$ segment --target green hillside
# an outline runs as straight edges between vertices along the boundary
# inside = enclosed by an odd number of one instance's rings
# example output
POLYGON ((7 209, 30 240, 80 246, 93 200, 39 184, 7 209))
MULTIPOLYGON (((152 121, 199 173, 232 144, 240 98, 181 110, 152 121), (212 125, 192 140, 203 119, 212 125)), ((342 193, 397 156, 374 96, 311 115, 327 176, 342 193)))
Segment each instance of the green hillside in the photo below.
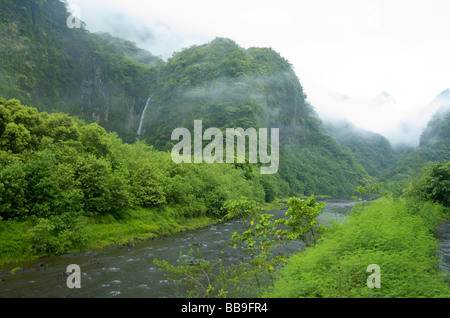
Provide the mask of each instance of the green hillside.
POLYGON ((437 110, 428 123, 420 138, 419 146, 403 149, 396 151, 397 162, 388 172, 388 177, 393 180, 401 178, 407 178, 418 173, 421 167, 425 166, 430 162, 438 163, 441 162, 448 162, 450 159, 450 106, 445 104, 437 110))
POLYGON ((302 87, 290 64, 275 51, 268 48, 242 48, 230 39, 217 38, 210 43, 185 49, 165 62, 135 47, 133 43, 103 34, 93 34, 83 28, 68 28, 66 22, 68 15, 64 3, 55 0, 18 3, 14 1, 1 0, 0 5, 0 20, 2 37, 0 55, 0 95, 7 99, 19 99, 23 104, 36 107, 39 111, 68 113, 86 121, 98 123, 108 131, 115 131, 125 142, 134 142, 143 110, 149 97, 152 97, 144 119, 141 139, 160 150, 168 151, 172 148, 171 133, 177 126, 192 129, 194 120, 203 120, 203 127, 232 128, 280 128, 280 169, 276 175, 264 178, 266 189, 273 193, 268 198, 276 196, 319 194, 335 196, 352 195, 355 188, 368 178, 368 174, 349 151, 343 149, 327 132, 307 101, 302 87))
MULTIPOLYGON (((290 297, 448 297, 448 283, 438 269, 436 225, 448 219, 450 202, 449 183, 450 132, 449 89, 438 97, 442 107, 429 122, 421 137, 419 147, 394 149, 385 137, 353 127, 350 123, 324 124, 310 103, 293 66, 273 48, 244 48, 232 40, 218 37, 208 43, 183 49, 165 61, 138 47, 132 42, 103 33, 91 33, 83 26, 74 29, 67 25, 67 2, 56 0, 15 1, 0 0, 0 265, 12 275, 19 275, 24 261, 47 256, 92 251, 112 245, 132 247, 135 241, 159 238, 178 244, 181 240, 167 235, 233 219, 239 220, 246 231, 213 229, 218 234, 230 236, 218 241, 238 248, 238 257, 229 257, 228 252, 209 248, 219 259, 213 264, 208 260, 191 258, 194 248, 187 254, 181 251, 178 266, 165 263, 165 247, 153 251, 167 269, 182 275, 175 283, 191 282, 206 295, 232 296, 225 287, 215 288, 215 284, 245 289, 248 282, 255 285, 245 293, 257 296, 290 297), (230 162, 175 163, 172 150, 180 143, 171 134, 178 128, 185 128, 189 148, 188 159, 195 158, 195 145, 210 146, 214 141, 202 137, 206 129, 215 127, 215 143, 231 129, 255 129, 256 138, 262 138, 265 129, 279 129, 279 158, 276 173, 262 174, 261 148, 265 145, 257 144, 259 161, 239 161, 238 154, 230 156, 230 162), (318 219, 326 204, 315 197, 370 199, 359 202, 341 200, 355 207, 342 220, 318 219), (383 290, 372 289, 367 282, 368 264, 382 266, 383 290), (288 249, 287 253, 271 249, 291 242, 306 244, 288 249), (286 207, 285 202, 288 206, 284 219, 267 212, 286 207), (202 121, 202 131, 194 132, 195 121, 202 121), (233 263, 222 268, 222 260, 233 263)), ((185 240, 184 248, 209 244, 185 240)), ((277 151, 277 143, 269 138, 268 151, 277 151)), ((341 214, 340 207, 329 214, 341 214)), ((102 266, 103 259, 91 260, 102 266)), ((213 155, 221 154, 217 145, 213 155)), ((250 153, 249 141, 244 148, 250 153)))
POLYGON ((243 169, 236 169, 233 165, 217 164, 199 164, 193 165, 173 163, 168 153, 158 151, 142 142, 131 144, 123 143, 115 133, 110 133, 95 123, 89 124, 64 114, 39 112, 34 108, 21 105, 19 101, 0 99, 0 263, 43 255, 63 253, 78 249, 88 248, 136 237, 146 238, 172 230, 195 219, 204 223, 205 218, 218 218, 224 201, 244 196, 264 203, 266 194, 257 175, 249 181, 243 169), (87 231, 92 226, 96 227, 92 234, 87 231))
POLYGON ((428 122, 427 126, 423 132, 420 139, 420 147, 428 150, 430 160, 437 160, 441 159, 446 160, 450 160, 450 101, 449 104, 443 106, 433 115, 432 119, 428 122))
POLYGON ((346 120, 343 120, 339 122, 328 122, 325 124, 327 129, 334 138, 344 147, 353 153, 359 162, 371 176, 382 177, 386 172, 390 168, 396 163, 396 153, 387 139, 381 135, 356 127, 346 120))
POLYGON ((143 138, 160 149, 170 150, 175 143, 170 139, 173 129, 183 127, 193 131, 194 120, 202 120, 204 128, 215 127, 223 131, 227 128, 280 128, 280 168, 277 177, 283 195, 305 195, 316 193, 338 196, 350 195, 367 174, 349 151, 345 151, 327 132, 322 123, 306 100, 306 96, 300 83, 289 62, 272 49, 266 48, 254 48, 244 49, 229 39, 217 38, 211 42, 198 46, 194 46, 174 55, 161 70, 160 79, 151 95, 151 102, 145 114, 143 138))
POLYGON ((139 122, 139 118, 148 96, 149 88, 156 79, 156 70, 129 58, 123 52, 123 47, 118 47, 99 35, 93 34, 83 28, 69 28, 66 22, 69 15, 63 2, 55 0, 20 1, 0 0, 0 95, 7 99, 15 98, 27 105, 33 105, 41 111, 54 112, 62 112, 77 116, 89 122, 96 122, 110 131, 115 131, 125 140, 132 141, 139 122))

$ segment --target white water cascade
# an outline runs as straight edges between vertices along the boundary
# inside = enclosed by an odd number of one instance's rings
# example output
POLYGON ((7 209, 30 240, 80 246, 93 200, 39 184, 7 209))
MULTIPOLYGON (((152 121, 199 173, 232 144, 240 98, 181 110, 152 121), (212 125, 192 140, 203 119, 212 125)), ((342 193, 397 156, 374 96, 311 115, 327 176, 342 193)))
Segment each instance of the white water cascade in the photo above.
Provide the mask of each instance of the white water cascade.
POLYGON ((137 138, 138 141, 139 137, 140 135, 141 137, 142 132, 143 118, 144 120, 145 113, 151 99, 151 97, 149 97, 144 108, 141 116, 140 121, 137 132, 138 137, 137 138))

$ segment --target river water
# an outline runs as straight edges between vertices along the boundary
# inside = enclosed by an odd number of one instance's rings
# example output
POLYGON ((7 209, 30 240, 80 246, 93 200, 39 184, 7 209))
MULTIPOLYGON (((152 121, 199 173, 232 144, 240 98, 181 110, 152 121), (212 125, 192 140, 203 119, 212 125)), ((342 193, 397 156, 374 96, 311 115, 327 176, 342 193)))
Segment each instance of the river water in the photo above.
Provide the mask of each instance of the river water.
MULTIPOLYGON (((143 298, 176 297, 179 293, 180 286, 176 285, 166 277, 166 272, 162 271, 153 263, 154 259, 166 260, 171 264, 176 264, 180 254, 186 255, 192 249, 199 249, 204 259, 213 262, 221 259, 224 265, 249 259, 248 253, 244 250, 227 246, 234 230, 242 231, 242 225, 238 219, 194 230, 177 233, 163 238, 138 242, 131 246, 124 246, 109 248, 97 253, 93 253, 78 255, 47 257, 34 261, 14 265, 23 268, 13 274, 3 272, 0 278, 0 297, 25 297, 29 298, 40 297, 50 298, 71 297, 82 297, 86 298, 103 297, 126 297, 143 298), (76 264, 80 266, 81 274, 81 288, 68 288, 66 283, 67 279, 66 269, 71 264, 76 264)), ((328 201, 326 207, 320 218, 324 225, 331 220, 343 221, 355 202, 345 201, 328 201)), ((301 244, 293 242, 288 247, 287 253, 294 253, 301 248, 301 244)), ((276 218, 284 215, 285 211, 272 211, 276 218)))

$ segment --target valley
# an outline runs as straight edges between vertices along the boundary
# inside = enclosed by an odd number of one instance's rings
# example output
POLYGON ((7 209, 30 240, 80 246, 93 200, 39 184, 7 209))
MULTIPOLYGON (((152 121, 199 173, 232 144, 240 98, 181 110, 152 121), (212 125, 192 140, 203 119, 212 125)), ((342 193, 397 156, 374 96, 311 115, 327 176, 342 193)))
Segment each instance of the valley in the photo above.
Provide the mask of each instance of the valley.
MULTIPOLYGON (((310 101, 294 66, 272 47, 243 47, 230 38, 217 37, 206 43, 188 46, 165 60, 139 47, 135 43, 106 33, 92 33, 84 26, 68 28, 67 2, 56 0, 17 1, 0 0, 0 264, 6 278, 0 281, 0 297, 175 297, 178 291, 200 297, 223 297, 242 288, 235 281, 252 284, 252 289, 239 297, 448 297, 448 280, 439 259, 448 259, 444 234, 438 241, 438 224, 448 224, 450 199, 450 89, 444 90, 429 104, 438 109, 427 124, 415 146, 393 144, 385 136, 360 128, 345 120, 322 119, 310 101), (370 263, 390 268, 383 288, 366 289, 364 272, 370 263), (82 263, 82 290, 67 290, 61 273, 71 261, 82 263), (195 279, 192 288, 178 289, 168 277, 170 273, 193 277, 206 273, 207 286, 195 279), (184 257, 192 246, 203 250, 205 259, 195 259, 195 267, 176 260, 182 247, 184 257), (325 198, 325 216, 345 216, 345 223, 336 221, 322 230, 321 206, 315 199, 325 198), (289 257, 277 257, 267 251, 292 239, 289 257), (217 271, 219 259, 242 265, 217 271), (278 211, 279 224, 263 211, 278 211), (226 244, 230 239, 241 240, 236 250, 226 244), (234 219, 220 223, 234 211, 234 219), (418 260, 405 271, 405 264, 418 260), (335 212, 343 207, 346 213, 335 212)), ((394 99, 385 91, 376 100, 394 99)))

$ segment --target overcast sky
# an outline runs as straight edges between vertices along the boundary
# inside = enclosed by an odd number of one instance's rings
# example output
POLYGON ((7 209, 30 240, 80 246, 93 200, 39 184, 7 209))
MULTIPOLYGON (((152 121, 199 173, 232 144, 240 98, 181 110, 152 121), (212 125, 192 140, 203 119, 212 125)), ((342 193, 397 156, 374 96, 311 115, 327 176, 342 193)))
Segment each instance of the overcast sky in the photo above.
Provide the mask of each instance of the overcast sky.
POLYGON ((310 102, 322 117, 346 117, 357 126, 383 134, 393 140, 404 139, 409 142, 416 143, 421 130, 437 107, 428 105, 435 96, 450 86, 450 1, 446 0, 339 0, 275 1, 257 0, 166 0, 162 1, 142 0, 69 0, 69 4, 78 6, 79 14, 89 31, 104 31, 132 40, 142 47, 166 59, 175 52, 192 45, 207 43, 217 36, 231 38, 243 47, 271 47, 292 63, 310 102), (384 104, 383 99, 373 99, 385 90, 391 97, 384 104))

